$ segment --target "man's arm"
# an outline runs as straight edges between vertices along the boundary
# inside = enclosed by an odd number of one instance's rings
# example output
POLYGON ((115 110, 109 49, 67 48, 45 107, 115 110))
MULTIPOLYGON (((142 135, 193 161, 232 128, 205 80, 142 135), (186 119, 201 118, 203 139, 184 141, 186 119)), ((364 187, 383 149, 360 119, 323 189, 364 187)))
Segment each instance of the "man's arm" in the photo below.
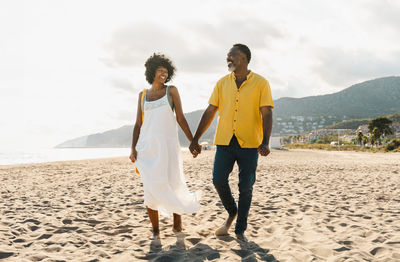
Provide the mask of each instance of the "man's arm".
POLYGON ((269 145, 269 141, 271 133, 273 120, 272 115, 272 107, 270 106, 264 106, 259 108, 262 115, 263 123, 263 137, 262 144, 258 147, 258 151, 261 156, 267 156, 270 152, 269 145))
POLYGON ((194 137, 189 147, 190 150, 195 158, 201 151, 201 148, 199 144, 198 145, 198 141, 203 133, 206 131, 211 124, 213 120, 218 109, 218 107, 210 104, 209 105, 203 114, 197 129, 194 137))

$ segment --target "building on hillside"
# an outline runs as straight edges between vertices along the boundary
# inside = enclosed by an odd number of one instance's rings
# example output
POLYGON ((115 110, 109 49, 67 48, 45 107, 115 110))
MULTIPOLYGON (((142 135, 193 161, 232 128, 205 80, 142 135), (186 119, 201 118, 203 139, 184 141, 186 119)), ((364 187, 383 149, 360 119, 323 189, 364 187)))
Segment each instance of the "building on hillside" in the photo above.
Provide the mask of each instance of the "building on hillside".
POLYGON ((400 123, 395 123, 391 125, 391 127, 393 130, 394 134, 396 138, 400 137, 400 123))
POLYGON ((344 134, 346 135, 339 136, 339 139, 342 141, 350 143, 356 138, 356 135, 354 134, 344 134))
POLYGON ((316 129, 314 130, 313 130, 309 133, 307 138, 308 140, 308 142, 312 142, 326 135, 330 135, 339 136, 339 137, 341 140, 350 142, 353 137, 354 139, 355 134, 353 129, 316 129))
POLYGON ((311 133, 315 135, 342 135, 354 133, 354 130, 352 129, 315 129, 317 130, 312 130, 311 133))
POLYGON ((368 124, 364 125, 360 125, 356 130, 356 134, 359 134, 357 133, 361 132, 365 135, 367 135, 369 133, 368 124))

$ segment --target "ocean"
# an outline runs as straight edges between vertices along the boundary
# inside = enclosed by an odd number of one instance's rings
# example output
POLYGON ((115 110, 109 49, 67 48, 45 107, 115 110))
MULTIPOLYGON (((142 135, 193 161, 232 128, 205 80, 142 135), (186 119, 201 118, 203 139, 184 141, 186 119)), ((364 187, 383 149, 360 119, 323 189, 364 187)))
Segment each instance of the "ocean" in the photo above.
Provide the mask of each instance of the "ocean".
MULTIPOLYGON (((130 148, 51 148, 47 149, 27 150, 0 150, 0 165, 13 165, 20 164, 39 163, 59 161, 79 160, 88 159, 104 158, 115 157, 125 157, 128 159, 130 152, 130 148)), ((188 148, 182 148, 182 151, 188 151, 188 148)))
POLYGON ((130 148, 50 148, 48 149, 26 150, 0 150, 0 165, 13 165, 18 164, 39 163, 59 161, 77 160, 88 159, 102 158, 115 157, 122 157, 124 156, 128 158, 130 153, 130 148))

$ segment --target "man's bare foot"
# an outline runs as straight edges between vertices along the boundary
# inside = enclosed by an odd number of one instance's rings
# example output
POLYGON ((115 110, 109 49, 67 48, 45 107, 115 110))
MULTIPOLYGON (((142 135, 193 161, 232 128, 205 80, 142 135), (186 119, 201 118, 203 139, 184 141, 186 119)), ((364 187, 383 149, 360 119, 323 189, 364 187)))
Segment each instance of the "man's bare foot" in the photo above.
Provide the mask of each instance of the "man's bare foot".
POLYGON ((236 238, 239 240, 243 241, 244 242, 248 242, 247 238, 243 235, 245 234, 243 233, 239 234, 236 234, 236 238))
POLYGON ((223 226, 216 230, 215 235, 217 236, 221 236, 228 235, 228 231, 231 226, 233 221, 237 216, 237 214, 233 215, 235 216, 229 216, 223 226))

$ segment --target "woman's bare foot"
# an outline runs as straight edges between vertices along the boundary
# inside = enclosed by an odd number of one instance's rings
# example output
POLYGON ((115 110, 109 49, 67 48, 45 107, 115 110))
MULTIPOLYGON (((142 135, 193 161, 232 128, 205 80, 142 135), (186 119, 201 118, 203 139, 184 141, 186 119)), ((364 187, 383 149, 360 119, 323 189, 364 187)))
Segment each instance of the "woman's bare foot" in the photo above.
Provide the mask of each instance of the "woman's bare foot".
POLYGON ((183 231, 182 227, 173 227, 173 232, 175 233, 179 233, 183 231))
POLYGON ((147 207, 148 214, 152 225, 153 233, 153 238, 155 239, 159 239, 160 237, 159 225, 158 212, 157 210, 154 210, 147 207))
POLYGON ((229 216, 223 226, 216 230, 215 235, 217 236, 221 236, 228 235, 228 231, 231 226, 234 219, 236 219, 237 215, 236 213, 234 216, 229 216))
POLYGON ((157 230, 153 229, 153 239, 160 239, 160 234, 159 229, 155 229, 157 230))
POLYGON ((183 228, 181 227, 175 227, 174 225, 173 230, 174 233, 179 233, 183 231, 183 228))
POLYGON ((174 217, 173 232, 178 233, 178 232, 182 232, 183 231, 182 224, 181 215, 175 214, 174 212, 173 217, 174 217))

